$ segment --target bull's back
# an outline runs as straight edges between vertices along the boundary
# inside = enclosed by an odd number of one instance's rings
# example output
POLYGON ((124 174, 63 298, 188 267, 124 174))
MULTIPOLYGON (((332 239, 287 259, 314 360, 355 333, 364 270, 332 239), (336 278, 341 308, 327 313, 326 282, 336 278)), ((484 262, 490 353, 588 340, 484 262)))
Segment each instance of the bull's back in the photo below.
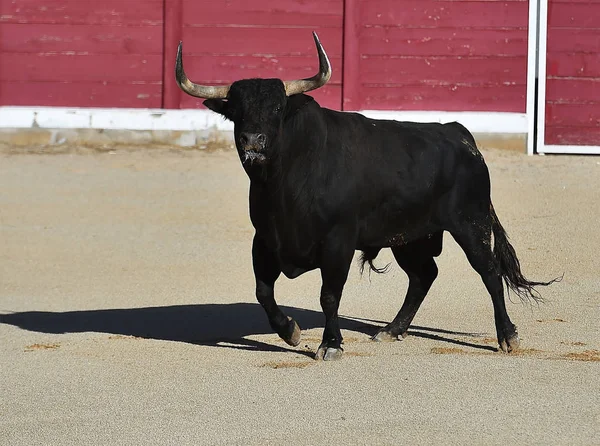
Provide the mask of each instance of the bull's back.
POLYGON ((363 246, 384 246, 401 235, 407 241, 418 238, 443 227, 443 212, 449 208, 448 199, 455 193, 475 187, 481 188, 482 196, 489 193, 489 178, 485 164, 469 131, 460 124, 419 123, 375 120, 357 114, 333 113, 329 135, 334 134, 334 140, 327 147, 333 157, 337 151, 348 160, 345 164, 351 172, 343 178, 355 185, 356 203, 355 213, 358 217, 363 246), (475 185, 468 183, 475 178, 475 185))

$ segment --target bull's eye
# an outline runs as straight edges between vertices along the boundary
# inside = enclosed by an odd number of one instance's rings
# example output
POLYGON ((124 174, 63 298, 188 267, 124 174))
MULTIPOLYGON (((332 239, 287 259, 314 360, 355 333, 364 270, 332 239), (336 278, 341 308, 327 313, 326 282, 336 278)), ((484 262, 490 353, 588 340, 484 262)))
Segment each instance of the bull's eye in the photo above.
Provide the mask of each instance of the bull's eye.
POLYGON ((281 106, 276 106, 274 109, 274 113, 279 114, 281 112, 282 108, 281 106))

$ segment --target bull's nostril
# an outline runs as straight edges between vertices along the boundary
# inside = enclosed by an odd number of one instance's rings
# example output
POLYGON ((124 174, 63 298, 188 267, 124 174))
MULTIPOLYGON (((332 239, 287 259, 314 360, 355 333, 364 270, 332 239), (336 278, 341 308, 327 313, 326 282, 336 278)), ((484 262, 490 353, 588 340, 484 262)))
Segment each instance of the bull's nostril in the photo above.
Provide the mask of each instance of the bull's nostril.
POLYGON ((246 134, 244 133, 242 133, 239 138, 240 142, 242 145, 246 145, 248 142, 248 138, 246 134))
POLYGON ((266 135, 262 134, 258 134, 256 138, 258 143, 263 147, 265 146, 266 142, 266 135))

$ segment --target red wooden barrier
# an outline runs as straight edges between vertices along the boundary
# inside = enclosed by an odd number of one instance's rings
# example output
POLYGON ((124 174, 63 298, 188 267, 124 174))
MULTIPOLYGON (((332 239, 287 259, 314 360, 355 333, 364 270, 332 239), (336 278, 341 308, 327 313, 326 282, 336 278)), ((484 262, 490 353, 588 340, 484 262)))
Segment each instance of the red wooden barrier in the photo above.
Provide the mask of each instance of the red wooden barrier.
MULTIPOLYGON (((37 105, 198 108, 203 101, 181 94, 174 80, 174 63, 178 41, 184 40, 185 66, 190 78, 199 83, 222 84, 249 77, 276 77, 288 79, 312 76, 319 66, 310 32, 316 30, 332 61, 333 75, 329 84, 312 94, 325 106, 338 109, 480 110, 521 112, 525 110, 527 35, 527 0, 402 0, 255 0, 101 0, 0 0, 0 104, 37 105)), ((575 38, 555 33, 557 49, 570 38, 569 45, 598 45, 595 34, 585 27, 574 31, 575 38)), ((568 12, 559 12, 562 21, 577 20, 588 26, 595 26, 585 3, 581 3, 568 12)), ((564 54, 566 59, 582 61, 592 72, 600 67, 600 62, 589 53, 576 51, 564 54)), ((568 94, 593 94, 591 84, 582 81, 568 86, 568 94)), ((573 76, 562 57, 556 68, 563 76, 573 76)))
MULTIPOLYGON (((265 0, 230 0, 226 2, 217 2, 210 0, 183 0, 183 14, 182 33, 184 44, 185 69, 191 79, 198 83, 225 84, 241 79, 254 77, 292 79, 312 76, 318 69, 318 58, 310 31, 316 30, 330 58, 333 69, 332 79, 326 86, 314 92, 314 97, 324 106, 337 109, 341 108, 342 99, 343 0, 280 0, 276 2, 265 0)), ((202 100, 183 95, 181 99, 181 108, 202 108, 202 100)))
POLYGON ((552 145, 600 145, 600 59, 597 52, 600 47, 600 2, 550 0, 548 7, 548 21, 545 143, 552 145))
POLYGON ((107 0, 95 1, 73 0, 30 0, 24 1, 0 0, 0 105, 107 107, 160 107, 162 103, 163 0, 107 0))
POLYGON ((526 103, 527 23, 528 4, 526 0, 503 1, 441 0, 346 0, 345 49, 344 105, 346 109, 433 110, 458 111, 462 110, 524 112, 526 103))

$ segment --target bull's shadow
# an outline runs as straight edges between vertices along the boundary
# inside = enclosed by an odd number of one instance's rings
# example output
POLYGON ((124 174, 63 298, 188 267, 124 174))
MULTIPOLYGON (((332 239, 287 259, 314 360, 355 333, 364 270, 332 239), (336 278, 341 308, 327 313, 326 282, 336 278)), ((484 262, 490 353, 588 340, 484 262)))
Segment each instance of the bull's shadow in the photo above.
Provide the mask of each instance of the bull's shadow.
MULTIPOLYGON (((242 349, 254 349, 266 351, 292 351, 309 355, 310 353, 287 348, 283 342, 273 345, 245 338, 252 335, 273 334, 262 307, 255 303, 232 303, 230 304, 204 304, 154 307, 53 312, 32 311, 0 314, 0 323, 11 325, 30 331, 55 334, 93 332, 140 337, 150 339, 184 342, 193 344, 242 349)), ((307 329, 323 327, 324 317, 321 312, 291 307, 281 306, 282 310, 297 321, 302 329, 307 329)), ((472 347, 489 349, 489 347, 448 338, 439 334, 425 333, 427 331, 444 334, 478 337, 478 334, 456 332, 431 328, 412 326, 408 334, 472 347)), ((382 326, 383 322, 356 318, 340 317, 340 328, 372 335, 382 326)))
MULTIPOLYGON (((34 311, 6 314, 0 314, 0 323, 16 326, 26 330, 54 334, 92 332, 131 336, 149 339, 183 342, 200 345, 219 346, 242 349, 255 349, 271 351, 290 351, 283 342, 273 345, 247 339, 246 336, 273 333, 261 306, 254 303, 232 303, 230 304, 206 304, 95 310, 60 312, 50 312, 34 311)), ((324 317, 321 312, 284 306, 280 306, 285 313, 295 319, 303 330, 323 326, 324 317)), ((340 318, 341 328, 359 331, 376 331, 376 326, 363 321, 356 321, 346 318, 340 318)))

